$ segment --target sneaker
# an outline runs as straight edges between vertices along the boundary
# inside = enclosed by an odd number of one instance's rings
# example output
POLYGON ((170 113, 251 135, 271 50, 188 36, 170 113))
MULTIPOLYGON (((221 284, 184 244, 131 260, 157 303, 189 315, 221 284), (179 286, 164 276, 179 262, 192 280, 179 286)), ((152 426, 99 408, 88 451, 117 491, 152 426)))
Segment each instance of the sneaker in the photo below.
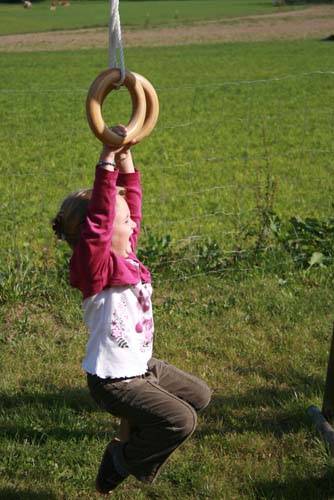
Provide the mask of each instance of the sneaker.
POLYGON ((112 453, 112 448, 120 442, 118 439, 114 439, 111 443, 109 443, 104 453, 98 472, 95 483, 97 491, 102 494, 108 494, 118 486, 125 480, 127 476, 125 477, 121 475, 116 471, 113 460, 112 453))

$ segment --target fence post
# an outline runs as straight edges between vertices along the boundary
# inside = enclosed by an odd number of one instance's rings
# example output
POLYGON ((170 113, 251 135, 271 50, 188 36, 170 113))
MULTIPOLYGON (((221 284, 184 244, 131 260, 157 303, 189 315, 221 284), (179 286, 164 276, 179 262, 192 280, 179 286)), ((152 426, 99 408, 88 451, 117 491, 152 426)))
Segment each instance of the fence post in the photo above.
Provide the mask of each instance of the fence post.
POLYGON ((329 354, 327 370, 323 400, 322 411, 320 409, 313 405, 308 408, 307 413, 311 419, 329 451, 331 456, 334 456, 334 430, 332 426, 334 419, 334 323, 332 329, 332 333, 331 344, 329 354))
POLYGON ((327 421, 332 425, 334 420, 334 323, 332 326, 332 335, 329 356, 326 378, 322 409, 322 412, 327 421))

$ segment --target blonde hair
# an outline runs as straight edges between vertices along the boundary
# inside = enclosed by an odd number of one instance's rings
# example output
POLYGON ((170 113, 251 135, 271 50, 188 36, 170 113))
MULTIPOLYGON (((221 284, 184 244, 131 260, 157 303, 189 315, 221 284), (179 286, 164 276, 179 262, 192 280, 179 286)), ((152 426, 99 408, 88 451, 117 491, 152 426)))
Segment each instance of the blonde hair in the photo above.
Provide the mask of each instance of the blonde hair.
MULTIPOLYGON (((88 205, 92 195, 92 189, 83 189, 72 193, 64 199, 56 216, 52 221, 52 227, 58 239, 66 241, 73 250, 79 240, 81 226, 86 217, 88 205)), ((123 187, 117 187, 117 194, 125 197, 126 191, 123 187)))
POLYGON ((79 239, 81 225, 84 221, 86 216, 88 204, 92 193, 92 189, 84 189, 72 193, 64 199, 56 216, 52 222, 52 227, 58 239, 66 241, 73 250, 79 239))

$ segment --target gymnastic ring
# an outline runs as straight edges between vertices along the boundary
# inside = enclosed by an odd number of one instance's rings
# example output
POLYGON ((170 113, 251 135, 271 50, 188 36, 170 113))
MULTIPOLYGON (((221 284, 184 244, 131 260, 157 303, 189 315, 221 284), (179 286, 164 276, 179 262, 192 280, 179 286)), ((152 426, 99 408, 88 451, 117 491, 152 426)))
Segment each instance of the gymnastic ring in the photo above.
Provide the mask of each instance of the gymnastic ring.
POLYGON ((95 135, 102 143, 110 145, 120 145, 128 143, 137 137, 141 130, 145 119, 146 111, 146 103, 145 94, 142 85, 133 73, 129 72, 125 72, 125 77, 123 85, 125 85, 130 93, 132 101, 132 114, 129 122, 126 126, 128 131, 127 135, 123 137, 115 133, 112 129, 107 127, 102 116, 102 109, 103 103, 108 93, 117 87, 117 83, 121 78, 121 73, 119 69, 115 68, 111 68, 101 73, 92 83, 87 95, 86 104, 87 120, 92 131, 95 135))
POLYGON ((136 136, 136 141, 139 142, 149 135, 155 126, 158 119, 159 113, 159 102, 157 94, 152 84, 146 78, 141 75, 137 73, 133 73, 141 84, 144 90, 146 101, 146 114, 144 123, 139 135, 136 136))

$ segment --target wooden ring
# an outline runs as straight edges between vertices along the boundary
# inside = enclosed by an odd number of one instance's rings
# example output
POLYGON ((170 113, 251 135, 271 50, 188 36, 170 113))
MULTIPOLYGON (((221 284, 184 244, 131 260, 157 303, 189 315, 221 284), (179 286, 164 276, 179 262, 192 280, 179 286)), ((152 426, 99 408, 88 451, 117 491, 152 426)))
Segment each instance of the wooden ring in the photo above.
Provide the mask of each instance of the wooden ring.
POLYGON ((144 90, 146 101, 146 114, 144 123, 142 128, 139 134, 135 138, 137 142, 142 140, 149 135, 155 126, 158 118, 159 112, 159 102, 157 94, 153 86, 146 78, 139 74, 133 73, 141 84, 144 90))
POLYGON ((94 134, 102 143, 110 145, 118 145, 127 144, 138 136, 145 120, 146 112, 146 102, 144 90, 138 78, 132 72, 126 72, 124 83, 130 93, 132 101, 132 114, 129 122, 126 127, 128 132, 125 138, 117 134, 111 129, 107 127, 102 116, 102 105, 108 93, 117 87, 117 83, 121 78, 121 73, 119 69, 111 68, 101 73, 93 82, 88 92, 86 103, 86 109, 88 122, 91 129, 94 134))

